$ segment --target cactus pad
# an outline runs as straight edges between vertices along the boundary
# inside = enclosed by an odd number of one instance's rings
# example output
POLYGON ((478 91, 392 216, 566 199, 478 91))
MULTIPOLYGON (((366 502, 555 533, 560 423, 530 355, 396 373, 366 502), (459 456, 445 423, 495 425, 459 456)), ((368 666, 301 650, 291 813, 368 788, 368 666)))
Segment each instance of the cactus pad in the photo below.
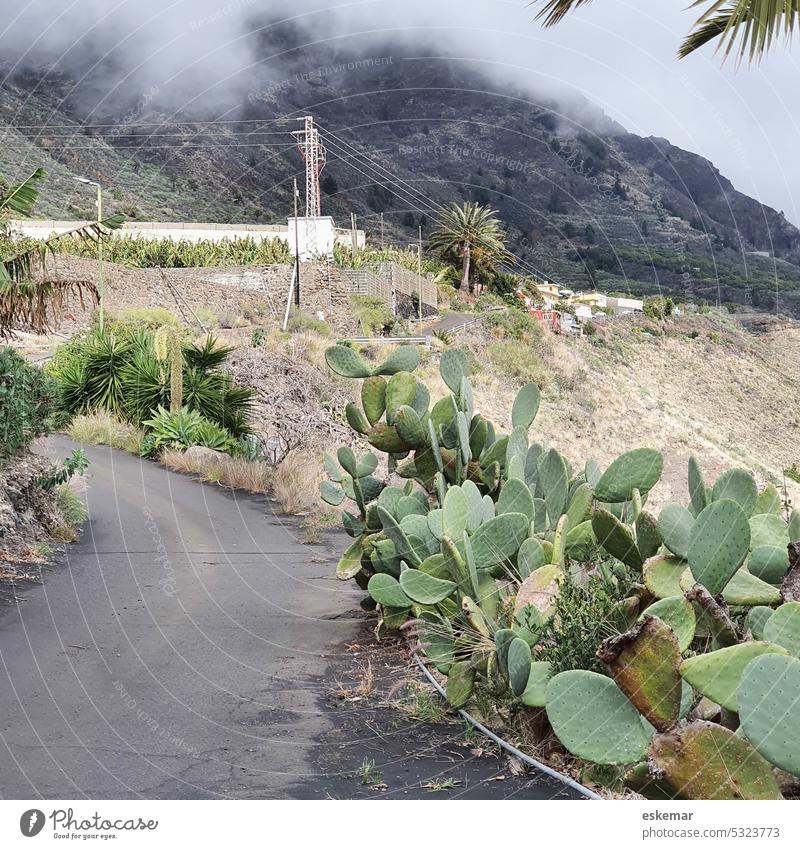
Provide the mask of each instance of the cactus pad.
POLYGON ((541 456, 538 466, 538 484, 537 491, 541 489, 545 503, 550 527, 554 527, 557 521, 563 513, 566 505, 569 487, 569 476, 566 464, 563 457, 555 449, 551 449, 541 456))
POLYGON ((411 446, 407 445, 400 437, 395 427, 389 425, 384 423, 379 423, 372 427, 367 436, 368 440, 374 447, 383 452, 394 454, 401 454, 407 452, 411 446))
POLYGON ((781 799, 781 794, 769 764, 745 741, 728 729, 706 721, 696 721, 671 733, 655 736, 650 751, 650 763, 659 774, 663 774, 678 796, 687 799, 781 799))
POLYGON ((471 543, 478 568, 487 568, 491 566, 511 559, 517 552, 520 546, 528 535, 530 523, 526 516, 520 513, 506 513, 488 520, 482 524, 471 538, 471 543))
POLYGON ((534 519, 534 505, 533 498, 527 485, 521 479, 511 478, 504 483, 495 507, 498 515, 506 513, 520 513, 526 516, 530 524, 534 519))
POLYGON ((734 468, 726 471, 721 474, 715 483, 712 492, 713 501, 728 499, 735 501, 748 518, 752 513, 755 506, 758 493, 755 481, 750 473, 742 469, 734 468))
POLYGON ((632 568, 639 570, 644 564, 630 529, 608 511, 604 509, 596 509, 592 517, 592 528, 598 543, 611 555, 632 568))
POLYGON ((523 694, 527 686, 532 662, 531 650, 527 642, 516 636, 509 645, 506 660, 510 685, 514 696, 519 697, 523 694))
POLYGON ((520 700, 525 706, 541 708, 546 706, 546 695, 547 685, 551 677, 551 664, 545 661, 531 662, 528 680, 524 691, 520 697, 520 700))
POLYGON ((540 568, 524 579, 518 590, 515 601, 514 610, 515 617, 529 604, 538 611, 543 621, 551 614, 553 605, 558 594, 559 586, 564 574, 561 568, 554 563, 540 568))
POLYGON ((694 638, 696 626, 696 615, 692 604, 682 596, 674 596, 661 599, 655 602, 643 611, 642 616, 650 616, 657 617, 666 623, 671 628, 678 642, 680 652, 685 652, 694 638))
POLYGON ((370 579, 366 590, 375 601, 383 606, 398 608, 409 608, 413 602, 405 593, 396 579, 390 575, 376 572, 370 579))
POLYGON ((695 517, 700 514, 707 505, 706 489, 701 470, 697 460, 693 455, 689 457, 688 466, 688 485, 691 503, 691 512, 695 517))
POLYGON ((740 568, 734 575, 723 590, 722 595, 725 602, 730 605, 752 606, 757 605, 771 605, 780 602, 780 592, 778 588, 761 580, 740 568))
POLYGON ((463 483, 461 488, 466 496, 467 502, 467 529, 469 533, 473 533, 481 525, 483 514, 483 505, 482 496, 476 484, 469 479, 463 483))
POLYGON ((446 493, 442 509, 442 519, 443 535, 453 540, 460 540, 467 528, 467 513, 468 507, 467 496, 460 486, 451 486, 446 493))
POLYGON ((635 489, 642 493, 648 492, 660 479, 663 467, 663 458, 660 452, 645 447, 624 453, 612 462, 597 482, 594 488, 596 499, 605 502, 616 503, 630 500, 635 489))
POLYGON ((752 550, 747 566, 749 572, 764 581, 774 584, 778 584, 789 569, 789 561, 787 548, 767 545, 759 545, 752 550))
POLYGON ((431 605, 439 602, 451 595, 456 586, 454 582, 437 578, 417 569, 408 569, 400 573, 399 585, 407 596, 414 602, 420 604, 431 605))
POLYGON ((751 536, 751 549, 763 545, 771 545, 784 548, 790 543, 788 525, 780 516, 769 513, 753 515, 749 521, 751 536))
POLYGON ((400 371, 392 376, 387 383, 385 399, 386 407, 386 420, 388 424, 393 424, 395 415, 398 409, 403 406, 410 406, 417 394, 417 382, 413 375, 404 371, 400 371))
POLYGON ((446 688, 446 695, 449 703, 455 708, 461 708, 469 701, 474 687, 475 672, 467 662, 462 661, 454 664, 449 669, 446 688))
POLYGON ((755 606, 748 612, 747 619, 747 626, 751 633, 754 640, 764 640, 764 628, 768 620, 774 612, 772 608, 765 606, 755 606))
POLYGON ((524 540, 517 554, 517 569, 520 576, 523 579, 527 578, 530 574, 547 563, 547 559, 543 548, 539 540, 534 537, 531 537, 524 540))
POLYGON ((326 349, 325 354, 326 362, 330 369, 341 376, 349 378, 366 378, 372 374, 372 369, 354 349, 343 345, 335 345, 326 349))
POLYGON ((756 750, 774 765, 800 777, 800 739, 797 734, 800 723, 800 661, 794 658, 777 655, 764 655, 752 661, 745 669, 739 687, 738 698, 741 729, 756 750))
POLYGON ((399 372, 411 372, 415 370, 419 363, 419 354, 416 346, 404 345, 395 349, 385 361, 373 371, 374 375, 393 375, 399 372))
POLYGON ((764 627, 764 639, 784 647, 795 657, 800 656, 800 602, 788 602, 777 608, 767 621, 764 627))
POLYGON ((665 545, 673 554, 685 559, 688 553, 690 533, 695 520, 690 511, 678 504, 670 503, 663 508, 658 518, 658 529, 665 545))
POLYGON ((636 543, 642 559, 645 560, 655 555, 661 546, 662 540, 654 517, 646 511, 642 511, 636 518, 634 525, 636 534, 636 543))
POLYGON ((677 638, 670 627, 662 620, 654 616, 646 616, 626 633, 607 639, 600 646, 597 655, 622 691, 645 718, 656 728, 663 731, 672 727, 678 720, 681 702, 680 652, 677 638))
POLYGON ((527 431, 535 418, 539 408, 540 400, 540 394, 539 387, 534 383, 528 383, 519 390, 513 403, 512 410, 512 425, 514 428, 519 427, 523 428, 527 431))
POLYGON ((597 543, 592 526, 591 521, 585 521, 570 530, 565 537, 564 552, 566 557, 581 561, 586 560, 591 554, 597 543))
POLYGON ((385 411, 386 382, 384 378, 379 376, 372 376, 363 381, 361 389, 361 400, 363 409, 367 419, 371 425, 375 425, 381 418, 385 411))
POLYGON ((594 672, 583 670, 571 670, 555 675, 548 683, 546 693, 546 709, 548 718, 561 743, 575 756, 600 764, 628 764, 641 760, 647 748, 649 738, 638 712, 612 679, 594 672))
POLYGON ((698 516, 691 530, 687 557, 694 579, 715 596, 723 589, 747 556, 750 542, 750 530, 746 516, 737 503, 728 499, 711 502, 698 516))
POLYGON ((415 410, 411 406, 402 405, 397 410, 394 416, 394 426, 402 442, 411 447, 417 448, 427 446, 429 439, 428 430, 423 424, 415 410))
POLYGON ((782 507, 782 501, 780 493, 773 483, 769 482, 764 488, 761 493, 758 494, 752 514, 760 514, 769 513, 779 515, 782 507))
POLYGON ((467 377, 469 370, 469 366, 466 355, 462 350, 455 348, 451 348, 444 351, 441 356, 440 365, 440 373, 445 383, 452 392, 457 395, 460 391, 462 378, 467 377))
POLYGON ((738 708, 737 699, 737 689, 744 669, 755 658, 768 653, 789 654, 783 647, 767 642, 754 641, 735 645, 683 660, 680 667, 680 674, 695 690, 728 710, 736 712, 738 708))

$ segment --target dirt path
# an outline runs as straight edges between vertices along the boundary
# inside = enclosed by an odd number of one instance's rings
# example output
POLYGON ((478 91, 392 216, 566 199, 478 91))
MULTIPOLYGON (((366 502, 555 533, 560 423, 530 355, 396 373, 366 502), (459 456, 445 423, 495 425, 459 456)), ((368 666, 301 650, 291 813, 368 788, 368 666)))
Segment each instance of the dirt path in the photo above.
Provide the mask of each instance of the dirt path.
MULTIPOLYGON (((463 747, 463 726, 409 720, 378 702, 365 705, 331 697, 331 689, 353 664, 353 644, 369 642, 369 625, 358 605, 362 592, 333 578, 334 547, 301 545, 293 525, 274 515, 266 502, 198 483, 128 454, 90 447, 89 520, 83 535, 43 577, 43 584, 20 590, 23 600, 0 611, 0 798, 292 798, 425 796, 432 777, 458 775, 447 794, 549 798, 562 793, 559 784, 510 776, 502 761, 487 752, 478 757, 463 747), (364 760, 374 760, 386 786, 375 790, 355 773, 364 760)), ((398 670, 377 654, 373 669, 379 684, 394 680, 398 670)), ((66 456, 73 444, 53 437, 48 450, 56 457, 66 456)))

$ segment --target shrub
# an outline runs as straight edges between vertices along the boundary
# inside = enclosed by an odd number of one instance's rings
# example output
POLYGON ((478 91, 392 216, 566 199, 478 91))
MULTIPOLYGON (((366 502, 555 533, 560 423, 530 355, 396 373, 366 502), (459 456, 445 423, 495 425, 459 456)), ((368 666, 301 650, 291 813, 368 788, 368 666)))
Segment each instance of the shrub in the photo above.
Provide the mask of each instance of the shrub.
POLYGON ((82 475, 88 467, 89 461, 85 453, 82 449, 74 449, 71 453, 69 457, 65 459, 62 466, 36 478, 36 483, 42 490, 49 490, 66 483, 68 483, 74 474, 82 475))
POLYGON ((351 295, 350 300, 353 314, 359 322, 366 336, 387 335, 391 332, 396 323, 396 318, 383 299, 377 296, 369 296, 351 295))
POLYGON ((138 453, 140 444, 145 433, 130 423, 116 418, 106 411, 100 410, 75 417, 67 429, 67 434, 73 441, 88 445, 106 445, 133 453, 138 453))
POLYGON ((266 332, 264 328, 258 327, 252 333, 250 343, 252 347, 256 348, 263 347, 266 341, 266 332))
POLYGON ((125 335, 139 328, 144 328, 150 330, 156 330, 163 326, 182 327, 182 323, 179 317, 173 313, 163 308, 126 308, 106 317, 104 329, 113 331, 118 335, 125 335))
POLYGON ((8 458, 24 448, 35 438, 49 432, 56 424, 55 419, 57 412, 57 384, 39 368, 28 363, 11 348, 3 346, 0 350, 0 460, 8 458))
POLYGON ((237 441, 228 430, 205 418, 196 411, 183 407, 173 412, 160 406, 153 417, 142 423, 150 430, 144 439, 140 450, 144 457, 158 454, 163 448, 187 448, 194 445, 199 445, 223 452, 231 451, 237 441))
POLYGON ((82 524, 88 518, 88 511, 82 499, 69 483, 62 483, 57 487, 56 492, 57 504, 65 523, 70 526, 74 526, 82 524))
POLYGON ((502 341, 491 344, 487 349, 488 358, 496 370, 511 382, 521 384, 533 382, 543 387, 550 383, 550 376, 547 369, 536 352, 528 346, 518 341, 502 341))
POLYGON ((644 300, 643 311, 646 316, 654 320, 662 320, 671 316, 674 310, 674 301, 669 297, 659 295, 649 297, 644 300))
POLYGON ((302 311, 293 311, 287 323, 287 330, 292 333, 311 331, 324 336, 329 336, 331 331, 330 325, 323 321, 302 311))

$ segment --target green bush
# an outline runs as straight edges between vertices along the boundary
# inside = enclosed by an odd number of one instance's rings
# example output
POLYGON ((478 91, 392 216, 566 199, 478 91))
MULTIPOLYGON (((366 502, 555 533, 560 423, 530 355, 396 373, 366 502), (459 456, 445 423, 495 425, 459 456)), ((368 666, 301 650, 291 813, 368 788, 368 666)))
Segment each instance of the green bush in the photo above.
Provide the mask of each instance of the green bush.
POLYGON ((164 449, 185 449, 194 445, 199 445, 223 452, 231 452, 237 444, 236 440, 228 430, 220 426, 215 422, 205 418, 196 411, 183 407, 175 411, 171 411, 159 406, 154 415, 142 424, 150 430, 142 443, 141 452, 144 456, 154 456, 164 449))
POLYGON ((377 296, 371 296, 351 295, 350 300, 353 314, 359 322, 365 335, 368 336, 389 335, 396 324, 396 318, 383 299, 377 296))
POLYGON ((521 342, 514 340, 494 342, 487 349, 488 358, 496 370, 509 380, 515 383, 521 384, 533 382, 545 388, 550 382, 550 373, 541 358, 533 348, 521 342))
POLYGON ((57 387, 54 381, 39 368, 28 363, 11 348, 3 346, 0 350, 0 460, 10 457, 28 445, 34 438, 47 433, 56 425, 57 407, 57 387))
POLYGON ((287 330, 291 333, 295 333, 309 331, 325 336, 329 336, 331 331, 330 326, 324 321, 302 311, 293 311, 287 323, 287 330))
POLYGON ((659 295, 649 297, 644 300, 643 311, 646 316, 654 320, 662 320, 671 316, 674 310, 674 301, 669 297, 659 295))

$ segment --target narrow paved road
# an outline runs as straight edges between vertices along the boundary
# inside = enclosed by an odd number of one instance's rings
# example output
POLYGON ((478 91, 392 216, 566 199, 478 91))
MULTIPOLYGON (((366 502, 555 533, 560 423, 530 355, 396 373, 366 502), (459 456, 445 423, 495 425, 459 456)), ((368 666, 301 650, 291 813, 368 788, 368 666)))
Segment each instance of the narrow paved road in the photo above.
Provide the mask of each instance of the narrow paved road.
MULTIPOLYGON (((292 786, 314 773, 309 758, 315 740, 332 725, 319 704, 330 656, 357 634, 361 620, 348 615, 361 591, 334 580, 330 562, 296 540, 294 528, 265 510, 264 502, 204 485, 124 453, 90 447, 89 520, 82 538, 45 577, 43 586, 23 592, 24 601, 0 615, 0 798, 148 797, 292 796, 292 786)), ((72 447, 66 439, 50 440, 51 453, 64 457, 72 447)))
MULTIPOLYGON (((512 778, 502 757, 477 753, 465 742, 462 724, 431 724, 403 717, 382 703, 336 702, 329 692, 359 657, 352 644, 375 647, 370 628, 358 606, 363 592, 334 578, 335 552, 299 544, 295 526, 274 515, 266 501, 205 485, 128 454, 105 448, 86 448, 91 461, 87 499, 90 517, 82 537, 45 571, 42 585, 20 589, 21 603, 0 610, 0 798, 325 798, 426 796, 430 781, 456 777, 451 795, 478 798, 565 798, 563 786, 540 777, 512 778), (380 793, 358 781, 357 769, 366 756, 376 762, 384 779, 380 793)), ((376 655, 376 677, 384 692, 403 674, 404 652, 399 664, 376 655)), ((67 439, 51 437, 47 451, 59 461, 74 447, 67 439)))

